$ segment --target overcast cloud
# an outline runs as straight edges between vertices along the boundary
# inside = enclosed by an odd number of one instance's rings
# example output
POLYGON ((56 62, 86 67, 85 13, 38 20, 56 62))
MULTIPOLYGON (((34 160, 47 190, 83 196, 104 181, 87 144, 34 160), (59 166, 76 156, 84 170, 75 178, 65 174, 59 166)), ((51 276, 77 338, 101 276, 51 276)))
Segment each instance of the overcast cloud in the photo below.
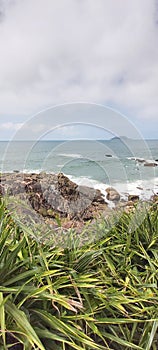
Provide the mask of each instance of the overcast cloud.
POLYGON ((15 0, 2 0, 0 4, 0 110, 2 128, 11 128, 11 122, 16 123, 13 130, 19 127, 19 123, 40 110, 53 105, 78 101, 100 103, 114 108, 123 113, 140 128, 145 137, 156 137, 156 129, 158 125, 158 99, 157 94, 158 86, 158 0, 15 0))

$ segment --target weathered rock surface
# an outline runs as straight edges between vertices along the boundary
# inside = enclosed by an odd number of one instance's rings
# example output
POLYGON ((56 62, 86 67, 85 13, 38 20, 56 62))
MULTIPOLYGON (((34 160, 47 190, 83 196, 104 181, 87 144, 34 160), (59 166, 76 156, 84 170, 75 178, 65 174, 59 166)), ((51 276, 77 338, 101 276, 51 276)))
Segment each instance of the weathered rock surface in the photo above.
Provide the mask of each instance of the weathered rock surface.
MULTIPOLYGON (((109 206, 100 190, 84 186, 79 186, 63 174, 49 174, 45 173, 35 174, 9 173, 9 174, 0 174, 0 195, 9 197, 9 209, 14 210, 14 213, 17 213, 17 219, 22 218, 22 222, 27 224, 36 223, 39 225, 44 223, 48 224, 50 228, 58 229, 60 224, 63 229, 75 228, 80 233, 86 221, 89 221, 93 224, 95 218, 104 217, 108 217, 113 211, 109 206)), ((124 200, 120 198, 120 194, 112 187, 108 187, 106 190, 107 194, 107 200, 112 201, 115 205, 114 210, 126 212, 134 212, 139 199, 139 195, 128 195, 128 200, 124 200)), ((158 203, 158 193, 155 193, 151 198, 152 202, 158 203)))
POLYGON ((126 201, 122 201, 118 202, 117 207, 116 205, 116 210, 120 210, 126 213, 128 213, 132 211, 132 213, 135 209, 135 202, 130 200, 126 201))
POLYGON ((106 190, 107 194, 106 198, 111 201, 116 201, 116 202, 120 200, 120 194, 117 192, 119 191, 117 191, 112 187, 108 187, 106 190))
POLYGON ((44 173, 36 174, 29 174, 14 173, 10 174, 5 174, 0 177, 0 194, 3 195, 14 196, 30 203, 33 210, 35 211, 44 217, 55 218, 58 214, 60 218, 69 218, 69 220, 82 220, 84 221, 91 220, 98 216, 99 214, 104 213, 109 210, 108 206, 103 197, 102 193, 98 190, 84 186, 79 186, 63 174, 61 173, 57 174, 48 174, 44 173))
POLYGON ((139 195, 128 195, 128 201, 137 202, 139 199, 139 195))

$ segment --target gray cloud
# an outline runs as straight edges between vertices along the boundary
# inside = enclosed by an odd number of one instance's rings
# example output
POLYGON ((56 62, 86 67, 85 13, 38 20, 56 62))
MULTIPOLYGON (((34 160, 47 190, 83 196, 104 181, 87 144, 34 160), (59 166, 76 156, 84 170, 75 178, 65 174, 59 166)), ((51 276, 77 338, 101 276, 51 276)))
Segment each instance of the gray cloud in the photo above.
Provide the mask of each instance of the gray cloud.
POLYGON ((0 62, 0 105, 1 113, 30 114, 48 106, 60 103, 77 101, 102 103, 112 106, 127 113, 134 120, 148 120, 150 117, 153 121, 157 119, 158 103, 157 95, 158 87, 158 47, 157 43, 158 27, 156 0, 96 0, 5 0, 0 2, 1 15, 0 30, 0 45, 1 49, 0 62))

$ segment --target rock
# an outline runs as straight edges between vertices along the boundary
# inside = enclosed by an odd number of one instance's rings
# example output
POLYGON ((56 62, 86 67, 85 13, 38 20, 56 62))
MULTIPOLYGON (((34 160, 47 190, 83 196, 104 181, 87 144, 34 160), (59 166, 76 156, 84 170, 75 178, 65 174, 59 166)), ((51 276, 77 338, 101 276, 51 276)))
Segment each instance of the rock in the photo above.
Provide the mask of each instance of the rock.
POLYGON ((112 157, 112 155, 111 154, 107 154, 104 156, 108 157, 112 157))
POLYGON ((136 207, 136 204, 135 206, 136 202, 131 200, 129 201, 127 201, 119 202, 115 208, 116 211, 119 211, 127 213, 134 212, 136 207))
POLYGON ((32 186, 33 192, 39 192, 40 194, 41 190, 41 184, 39 182, 35 182, 35 184, 34 182, 32 186))
POLYGON ((141 158, 136 158, 136 162, 137 161, 140 163, 144 163, 145 161, 145 159, 141 158))
POLYGON ((101 203, 104 204, 105 202, 103 195, 99 189, 98 188, 95 192, 95 195, 93 199, 93 202, 101 203))
POLYGON ((158 163, 154 162, 147 162, 147 160, 144 164, 145 167, 154 167, 158 166, 158 163))
POLYGON ((158 201, 158 193, 155 194, 151 196, 151 200, 155 203, 157 203, 158 201))
POLYGON ((129 195, 128 197, 128 201, 130 201, 135 202, 139 200, 139 195, 129 195))
POLYGON ((127 201, 127 204, 125 208, 124 207, 124 212, 128 214, 128 213, 135 212, 135 208, 134 203, 133 201, 129 201, 128 203, 127 201))
POLYGON ((58 179, 57 188, 62 196, 65 198, 70 199, 73 197, 73 199, 78 197, 79 193, 79 191, 77 189, 78 185, 73 182, 67 177, 62 173, 59 173, 57 176, 58 179))
POLYGON ((144 163, 145 161, 145 159, 143 158, 134 157, 130 157, 127 159, 133 160, 140 163, 144 163))
POLYGON ((106 190, 107 194, 106 198, 110 201, 116 201, 116 202, 120 200, 120 193, 119 195, 118 191, 111 187, 108 187, 106 190))
POLYGON ((48 215, 46 208, 39 208, 39 211, 38 209, 39 214, 40 214, 45 217, 48 215))
MULTIPOLYGON (((42 221, 52 223, 52 227, 56 227, 56 219, 58 216, 62 226, 65 222, 65 228, 74 227, 81 227, 87 221, 94 222, 96 218, 103 217, 108 217, 112 213, 114 209, 110 209, 103 195, 99 189, 96 189, 85 186, 79 186, 62 173, 58 174, 48 174, 44 173, 36 174, 19 174, 14 173, 10 174, 0 174, 0 195, 10 194, 10 196, 14 196, 14 200, 21 200, 22 203, 27 203, 29 208, 28 215, 25 208, 21 214, 25 214, 26 221, 29 225, 29 218, 35 218, 36 222, 42 221)), ((107 200, 112 201, 110 204, 114 206, 115 204, 115 209, 128 212, 134 211, 136 206, 135 204, 139 199, 138 195, 127 195, 129 201, 120 201, 120 194, 113 187, 109 187, 106 189, 107 195, 107 200)), ((158 199, 158 194, 155 194, 152 199, 157 203, 158 199)), ((19 203, 19 216, 22 209, 19 203)))

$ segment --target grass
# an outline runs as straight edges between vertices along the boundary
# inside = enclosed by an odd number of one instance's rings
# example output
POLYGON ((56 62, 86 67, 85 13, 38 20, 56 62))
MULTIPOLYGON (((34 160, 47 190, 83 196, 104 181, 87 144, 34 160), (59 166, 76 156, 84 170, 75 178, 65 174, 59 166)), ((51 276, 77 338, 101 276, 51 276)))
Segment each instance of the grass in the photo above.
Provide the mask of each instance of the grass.
MULTIPOLYGON (((158 210, 156 204, 147 209, 139 225, 135 225, 137 218, 133 218, 132 214, 122 214, 118 221, 113 225, 106 220, 98 221, 91 228, 91 234, 96 238, 81 245, 71 230, 68 239, 68 243, 63 247, 52 246, 47 240, 45 244, 34 239, 29 229, 15 222, 6 208, 5 201, 1 199, 0 208, 0 349, 21 349, 30 350, 34 349, 47 350, 84 350, 100 349, 121 350, 134 349, 157 350, 158 344, 158 290, 157 286, 158 278, 158 210)), ((87 226, 83 235, 89 234, 87 226)))

